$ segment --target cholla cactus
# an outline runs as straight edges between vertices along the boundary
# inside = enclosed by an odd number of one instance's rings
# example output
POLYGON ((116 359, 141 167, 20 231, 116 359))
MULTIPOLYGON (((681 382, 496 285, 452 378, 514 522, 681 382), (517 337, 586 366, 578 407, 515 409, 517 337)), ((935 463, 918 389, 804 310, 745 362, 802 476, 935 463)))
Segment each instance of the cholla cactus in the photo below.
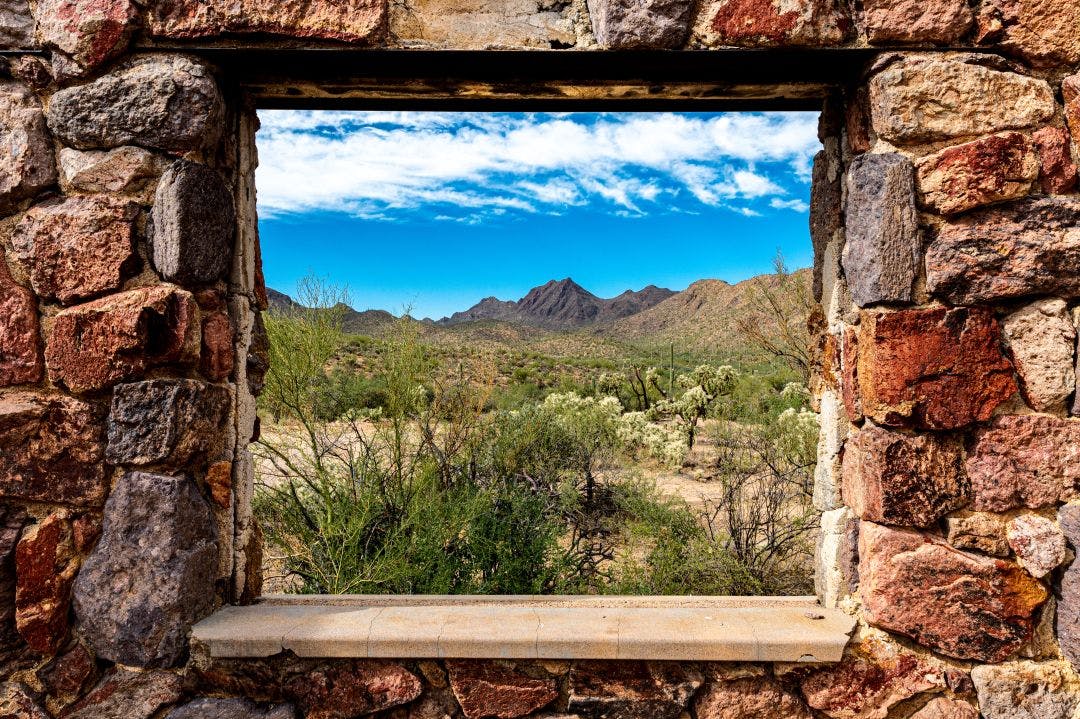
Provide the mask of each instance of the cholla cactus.
POLYGON ((799 382, 788 382, 781 391, 780 395, 782 399, 796 406, 800 406, 808 404, 810 399, 810 393, 808 388, 803 384, 799 382))
POLYGON ((617 433, 620 443, 630 451, 643 451, 649 456, 660 461, 669 466, 676 467, 682 464, 688 448, 682 433, 665 426, 650 422, 645 412, 629 412, 619 418, 617 433))
POLYGON ((600 393, 610 396, 615 396, 624 383, 624 379, 620 374, 611 372, 604 372, 599 377, 597 383, 597 387, 600 393))
POLYGON ((812 461, 816 454, 819 430, 819 421, 816 413, 808 409, 799 409, 789 408, 780 414, 776 424, 779 434, 778 441, 783 450, 795 457, 801 458, 808 463, 812 461))
POLYGON ((738 370, 726 365, 714 367, 707 365, 700 365, 689 373, 679 376, 676 381, 682 392, 679 396, 657 404, 654 409, 653 417, 671 415, 679 417, 685 425, 688 447, 693 448, 698 423, 708 415, 715 402, 721 397, 730 394, 739 376, 738 370))

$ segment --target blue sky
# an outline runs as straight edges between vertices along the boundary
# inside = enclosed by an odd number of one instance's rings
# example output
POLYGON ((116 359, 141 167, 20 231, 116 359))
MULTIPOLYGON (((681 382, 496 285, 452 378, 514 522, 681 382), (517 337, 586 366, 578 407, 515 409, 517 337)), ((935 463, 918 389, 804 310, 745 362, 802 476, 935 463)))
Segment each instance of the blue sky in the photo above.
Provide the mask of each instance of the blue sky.
POLYGON ((348 289, 352 305, 438 318, 468 307, 487 295, 516 300, 536 284, 569 276, 604 298, 652 284, 680 290, 699 278, 737 281, 769 270, 778 247, 792 267, 808 266, 812 259, 807 218, 811 158, 818 148, 815 113, 481 113, 261 111, 257 188, 264 267, 268 286, 292 294, 298 279, 314 273, 348 289))

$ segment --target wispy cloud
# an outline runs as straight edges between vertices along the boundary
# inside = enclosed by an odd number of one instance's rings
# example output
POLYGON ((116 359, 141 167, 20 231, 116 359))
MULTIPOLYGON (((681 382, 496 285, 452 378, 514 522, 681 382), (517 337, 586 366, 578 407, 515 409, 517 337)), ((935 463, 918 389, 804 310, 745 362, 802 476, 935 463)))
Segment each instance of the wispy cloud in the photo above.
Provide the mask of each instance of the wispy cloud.
POLYGON ((433 219, 477 222, 496 214, 560 214, 572 207, 588 206, 625 217, 665 212, 693 212, 714 207, 753 217, 776 211, 805 212, 810 160, 817 149, 816 118, 812 113, 710 114, 565 114, 389 112, 305 112, 263 111, 258 139, 260 160, 257 178, 260 211, 264 217, 327 210, 344 212, 370 219, 400 219, 418 211, 433 219))

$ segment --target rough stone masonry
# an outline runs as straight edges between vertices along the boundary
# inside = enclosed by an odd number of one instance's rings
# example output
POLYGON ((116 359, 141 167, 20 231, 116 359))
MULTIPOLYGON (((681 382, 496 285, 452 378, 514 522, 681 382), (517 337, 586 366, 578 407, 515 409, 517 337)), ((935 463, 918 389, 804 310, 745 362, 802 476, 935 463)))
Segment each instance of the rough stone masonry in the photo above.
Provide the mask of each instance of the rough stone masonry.
POLYGON ((0 0, 0 658, 0 717, 26 719, 346 719, 368 715, 404 719, 556 717, 635 719, 1078 719, 1080 713, 1080 411, 1076 322, 1080 316, 1080 145, 1080 3, 1069 0, 407 0, 0 0), (823 426, 815 498, 824 513, 817 565, 821 600, 859 620, 843 661, 827 666, 661 662, 579 662, 301 660, 286 654, 255 660, 212 660, 188 639, 191 625, 218 607, 258 597, 259 534, 250 513, 255 400, 268 364, 260 312, 266 309, 253 209, 254 118, 236 79, 201 50, 321 48, 579 51, 877 50, 856 84, 836 87, 822 118, 810 216, 823 347, 813 381, 823 426))

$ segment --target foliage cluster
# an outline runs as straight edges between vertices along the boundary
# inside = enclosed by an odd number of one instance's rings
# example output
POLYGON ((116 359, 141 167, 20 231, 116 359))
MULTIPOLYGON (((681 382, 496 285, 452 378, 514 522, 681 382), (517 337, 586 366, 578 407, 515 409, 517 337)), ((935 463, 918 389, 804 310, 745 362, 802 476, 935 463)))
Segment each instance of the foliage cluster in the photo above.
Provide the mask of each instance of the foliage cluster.
POLYGON ((267 316, 272 364, 261 403, 276 420, 257 445, 259 476, 255 511, 267 538, 272 567, 297 591, 319 593, 573 593, 744 594, 809 592, 807 564, 816 516, 808 502, 816 442, 816 417, 806 409, 807 392, 788 369, 759 373, 705 364, 680 369, 628 363, 620 373, 611 361, 584 363, 557 382, 538 382, 545 359, 534 357, 513 371, 514 382, 499 384, 504 370, 482 353, 449 356, 421 341, 414 323, 403 319, 388 340, 347 337, 341 330, 337 310, 346 299, 316 281, 302 288, 300 304, 267 316), (678 469, 704 428, 720 452, 710 468, 723 498, 699 508, 661 494, 654 484, 627 468, 639 462, 678 469))

